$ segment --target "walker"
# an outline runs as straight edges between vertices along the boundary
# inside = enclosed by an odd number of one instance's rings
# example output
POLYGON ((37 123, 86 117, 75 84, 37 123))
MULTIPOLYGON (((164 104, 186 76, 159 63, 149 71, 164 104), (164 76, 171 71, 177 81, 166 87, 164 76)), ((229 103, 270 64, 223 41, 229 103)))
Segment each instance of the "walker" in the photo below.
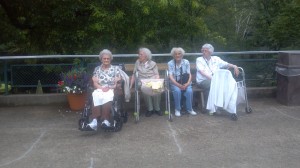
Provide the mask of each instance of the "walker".
POLYGON ((143 93, 151 96, 163 93, 164 91, 165 93, 165 104, 166 108, 164 113, 166 114, 164 115, 168 115, 168 120, 171 121, 172 121, 172 115, 170 112, 170 101, 169 88, 168 71, 166 71, 165 75, 165 79, 139 79, 138 72, 135 73, 135 110, 134 114, 135 118, 135 123, 137 123, 139 122, 140 110, 140 91, 143 92, 143 93))
POLYGON ((237 105, 241 103, 242 103, 242 99, 244 101, 246 105, 245 110, 246 113, 250 113, 252 112, 252 108, 249 105, 248 101, 246 88, 245 75, 244 71, 242 67, 238 67, 239 70, 242 77, 242 80, 237 80, 238 96, 237 101, 237 105))

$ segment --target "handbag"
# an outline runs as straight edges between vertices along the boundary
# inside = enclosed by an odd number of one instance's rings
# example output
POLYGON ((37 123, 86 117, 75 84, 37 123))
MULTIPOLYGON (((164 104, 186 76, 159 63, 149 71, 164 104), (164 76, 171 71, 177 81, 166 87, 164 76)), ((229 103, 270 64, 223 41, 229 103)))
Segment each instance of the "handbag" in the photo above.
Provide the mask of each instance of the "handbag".
MULTIPOLYGON (((188 82, 190 74, 189 76, 189 73, 183 73, 182 67, 180 67, 180 79, 177 80, 177 75, 176 78, 176 82, 182 85, 188 82)), ((176 63, 174 59, 175 69, 176 72, 176 63)))
POLYGON ((176 81, 182 85, 188 82, 189 78, 189 74, 188 73, 184 73, 182 74, 181 72, 180 77, 180 79, 176 81))

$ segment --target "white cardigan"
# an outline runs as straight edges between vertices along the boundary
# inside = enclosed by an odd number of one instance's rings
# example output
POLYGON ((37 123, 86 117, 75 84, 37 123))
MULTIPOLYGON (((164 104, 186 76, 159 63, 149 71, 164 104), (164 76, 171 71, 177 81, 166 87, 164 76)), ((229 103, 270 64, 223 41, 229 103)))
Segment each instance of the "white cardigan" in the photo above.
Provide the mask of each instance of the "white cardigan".
POLYGON ((216 112, 217 107, 220 107, 230 113, 236 113, 236 106, 238 90, 236 81, 235 80, 232 75, 232 74, 229 70, 221 69, 217 71, 216 71, 213 76, 211 82, 210 90, 207 103, 207 109, 213 112, 216 112))
POLYGON ((124 71, 120 69, 120 74, 121 76, 124 81, 124 87, 125 101, 128 102, 130 101, 131 96, 129 84, 130 82, 129 77, 124 71))

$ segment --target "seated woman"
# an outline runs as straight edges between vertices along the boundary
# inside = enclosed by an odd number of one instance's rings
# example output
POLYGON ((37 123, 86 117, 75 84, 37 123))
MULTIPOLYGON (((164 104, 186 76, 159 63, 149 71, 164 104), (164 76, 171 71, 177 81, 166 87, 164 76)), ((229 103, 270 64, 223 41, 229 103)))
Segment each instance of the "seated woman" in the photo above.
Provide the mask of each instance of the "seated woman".
MULTIPOLYGON (((211 56, 214 51, 214 47, 210 44, 204 44, 201 50, 203 54, 203 56, 196 59, 196 64, 197 68, 196 77, 197 86, 203 89, 204 89, 204 93, 205 105, 206 106, 209 93, 211 84, 211 80, 214 73, 218 70, 222 68, 232 68, 234 69, 234 73, 237 77, 239 73, 238 67, 223 60, 220 57, 216 56, 211 56)), ((210 112, 209 114, 211 115, 214 113, 210 112)), ((201 109, 204 110, 206 109, 201 109)))
POLYGON ((93 93, 92 94, 93 99, 92 116, 92 121, 88 125, 91 129, 96 130, 97 130, 98 124, 98 119, 100 116, 101 126, 105 127, 109 127, 112 125, 109 121, 111 116, 110 117, 112 103, 114 96, 115 93, 119 93, 119 95, 122 91, 121 85, 117 82, 121 80, 121 78, 119 66, 115 66, 111 65, 111 62, 113 58, 112 54, 109 50, 105 49, 100 52, 99 57, 100 60, 102 64, 101 65, 96 67, 93 73, 92 81, 95 89, 93 93))
MULTIPOLYGON (((152 56, 151 51, 147 48, 140 48, 139 50, 138 57, 137 61, 136 61, 131 80, 130 85, 131 89, 135 81, 135 73, 138 72, 138 76, 139 80, 142 79, 159 79, 158 67, 157 66, 156 62, 155 62, 151 60, 152 56)), ((159 94, 152 96, 143 93, 143 95, 147 108, 146 114, 145 115, 146 117, 150 117, 153 113, 155 113, 161 116, 162 114, 160 108, 161 94, 159 94)))
POLYGON ((193 93, 191 84, 192 76, 190 70, 190 64, 188 60, 182 58, 184 57, 185 51, 181 48, 173 48, 171 51, 171 55, 174 56, 172 60, 168 62, 168 67, 171 89, 173 94, 175 107, 175 116, 181 116, 181 101, 182 95, 186 97, 185 101, 186 109, 187 110, 189 114, 194 115, 198 114, 192 109, 192 105, 193 93))

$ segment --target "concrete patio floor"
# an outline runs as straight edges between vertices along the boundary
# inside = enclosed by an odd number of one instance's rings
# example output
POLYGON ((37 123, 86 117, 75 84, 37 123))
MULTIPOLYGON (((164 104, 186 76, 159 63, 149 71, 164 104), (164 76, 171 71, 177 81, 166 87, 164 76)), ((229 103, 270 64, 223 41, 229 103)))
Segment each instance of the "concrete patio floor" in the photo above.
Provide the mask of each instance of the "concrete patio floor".
POLYGON ((300 166, 300 106, 285 106, 280 104, 273 98, 257 98, 248 100, 253 112, 247 115, 244 110, 245 106, 240 105, 238 109, 238 121, 231 121, 227 113, 223 113, 212 116, 200 113, 196 116, 183 115, 182 117, 176 117, 173 122, 169 122, 166 116, 160 116, 154 115, 148 118, 141 116, 139 123, 135 124, 131 111, 128 123, 125 124, 120 132, 112 133, 100 131, 96 132, 82 132, 77 129, 77 122, 80 116, 79 112, 70 112, 66 106, 58 105, 0 107, 0 168, 106 168, 164 168, 168 167, 179 168, 285 168, 295 168, 300 166))

